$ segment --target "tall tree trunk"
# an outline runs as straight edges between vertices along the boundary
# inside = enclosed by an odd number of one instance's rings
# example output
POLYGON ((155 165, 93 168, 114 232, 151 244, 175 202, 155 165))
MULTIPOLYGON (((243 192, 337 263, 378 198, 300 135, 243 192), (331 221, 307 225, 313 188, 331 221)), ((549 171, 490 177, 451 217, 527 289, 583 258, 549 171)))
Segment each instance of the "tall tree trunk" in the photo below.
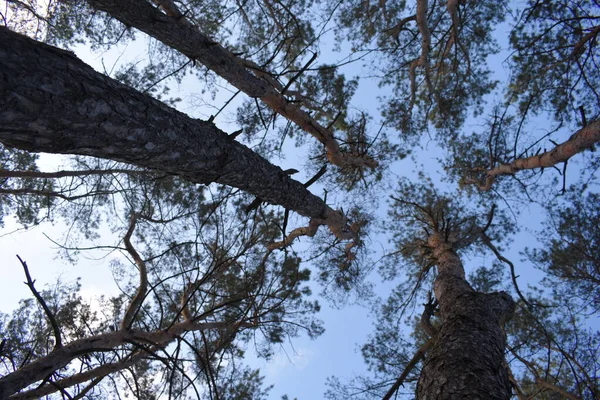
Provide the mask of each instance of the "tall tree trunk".
POLYGON ((166 45, 203 64, 250 97, 259 98, 275 112, 283 116, 320 141, 326 148, 329 161, 338 166, 355 165, 373 168, 377 166, 377 162, 368 156, 358 156, 348 153, 342 153, 331 129, 324 127, 300 107, 286 99, 282 87, 278 88, 272 85, 279 85, 270 78, 268 72, 262 71, 259 66, 238 57, 205 35, 189 22, 175 9, 166 6, 173 16, 168 16, 144 0, 86 0, 90 5, 109 14, 126 25, 134 27, 162 42, 166 45))
POLYGON ((96 72, 71 53, 35 41, 0 26, 0 142, 7 146, 37 152, 87 155, 109 159, 178 175, 192 182, 207 184, 215 182, 245 190, 270 203, 281 205, 302 215, 313 218, 326 218, 334 213, 319 197, 313 195, 301 184, 245 146, 232 139, 212 123, 191 118, 152 98, 96 72))
POLYGON ((487 294, 476 292, 466 281, 463 267, 460 259, 446 236, 435 232, 429 239, 429 245, 437 262, 438 274, 434 284, 434 291, 439 304, 441 324, 435 338, 435 344, 425 360, 417 388, 417 399, 423 400, 488 399, 508 400, 511 396, 511 386, 504 356, 506 340, 502 327, 504 321, 514 310, 514 301, 504 292, 487 294))

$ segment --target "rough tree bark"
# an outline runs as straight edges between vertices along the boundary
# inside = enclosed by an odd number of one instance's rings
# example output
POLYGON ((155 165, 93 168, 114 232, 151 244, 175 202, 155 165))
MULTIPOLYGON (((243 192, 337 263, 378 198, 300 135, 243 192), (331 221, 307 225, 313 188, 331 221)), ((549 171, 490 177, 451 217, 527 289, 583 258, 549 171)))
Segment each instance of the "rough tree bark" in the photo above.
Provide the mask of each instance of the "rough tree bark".
POLYGON ((92 7, 105 12, 128 26, 132 26, 162 42, 166 45, 203 64, 250 97, 259 98, 271 109, 294 123, 321 142, 326 148, 329 161, 336 166, 357 165, 372 168, 377 167, 377 162, 371 158, 341 152, 338 143, 331 130, 323 126, 298 106, 286 99, 283 92, 256 74, 269 75, 257 66, 236 56, 231 52, 212 40, 187 21, 175 7, 163 7, 174 16, 168 16, 144 0, 86 0, 92 7))
POLYGON ((87 155, 109 159, 177 175, 191 182, 206 184, 215 182, 245 190, 272 204, 277 204, 330 226, 340 238, 350 238, 343 216, 326 205, 322 199, 312 194, 300 183, 292 179, 283 171, 218 129, 213 123, 191 118, 152 98, 96 72, 69 52, 45 45, 0 27, 0 142, 6 146, 37 152, 87 155))
POLYGON ((417 399, 424 400, 488 399, 508 400, 511 396, 511 386, 504 356, 506 341, 502 327, 504 320, 514 311, 514 301, 504 292, 488 294, 477 292, 467 283, 462 263, 454 249, 451 239, 441 233, 433 233, 428 240, 428 244, 432 251, 438 270, 438 275, 434 284, 434 292, 440 307, 439 314, 441 325, 434 339, 434 344, 424 363, 417 387, 417 399))

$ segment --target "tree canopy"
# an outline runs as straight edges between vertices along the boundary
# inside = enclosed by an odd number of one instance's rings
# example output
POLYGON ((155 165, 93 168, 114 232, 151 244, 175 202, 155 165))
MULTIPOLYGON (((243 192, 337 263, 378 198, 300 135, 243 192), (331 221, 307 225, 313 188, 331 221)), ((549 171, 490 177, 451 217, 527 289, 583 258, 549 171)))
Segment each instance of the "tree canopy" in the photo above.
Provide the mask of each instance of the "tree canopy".
POLYGON ((76 267, 85 255, 101 250, 108 254, 100 268, 111 269, 119 295, 95 298, 85 295, 85 281, 60 281, 45 288, 37 287, 25 254, 3 256, 3 264, 22 268, 29 294, 11 314, 0 314, 0 398, 165 398, 267 399, 272 388, 269 376, 248 365, 248 353, 271 360, 281 344, 303 335, 316 339, 334 322, 318 318, 323 303, 341 307, 356 302, 370 311, 375 329, 361 348, 366 372, 358 376, 327 376, 326 399, 460 398, 593 399, 600 397, 599 311, 600 301, 598 146, 600 139, 600 2, 591 0, 501 2, 462 0, 234 0, 5 0, 0 11, 0 224, 13 219, 27 229, 51 223, 67 227, 64 236, 52 238, 62 259, 76 267), (39 153, 62 154, 61 166, 48 166, 39 153), (79 58, 103 60, 93 69, 79 58))

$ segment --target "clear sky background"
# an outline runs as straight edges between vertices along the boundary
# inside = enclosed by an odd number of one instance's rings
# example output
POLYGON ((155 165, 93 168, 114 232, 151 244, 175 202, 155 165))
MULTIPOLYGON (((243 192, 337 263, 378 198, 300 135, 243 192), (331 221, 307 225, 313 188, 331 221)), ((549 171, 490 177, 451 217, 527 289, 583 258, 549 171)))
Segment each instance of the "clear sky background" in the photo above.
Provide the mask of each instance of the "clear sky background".
MULTIPOLYGON (((276 384, 271 393, 271 399, 280 399, 284 393, 302 400, 322 398, 325 388, 325 378, 335 375, 343 379, 366 373, 358 348, 373 330, 371 313, 367 307, 351 306, 340 309, 330 307, 326 300, 322 300, 323 309, 320 316, 325 322, 326 332, 314 342, 302 336, 282 345, 272 361, 266 362, 250 357, 249 362, 255 366, 260 366, 268 384, 276 384)), ((124 256, 116 252, 107 255, 101 252, 87 253, 82 254, 75 265, 58 258, 57 247, 45 235, 59 242, 66 228, 60 222, 55 225, 45 223, 28 231, 15 231, 19 228, 9 217, 0 231, 0 275, 3 281, 0 311, 8 313, 16 307, 20 299, 31 296, 25 285, 23 271, 15 255, 19 254, 27 262, 38 289, 43 289, 45 285, 54 285, 57 279, 68 281, 81 276, 84 296, 94 298, 102 294, 109 296, 119 294, 107 263, 112 258, 124 256)), ((531 265, 520 263, 519 251, 525 246, 535 246, 536 233, 543 215, 533 206, 523 212, 522 218, 529 228, 520 233, 505 255, 517 264, 522 288, 526 287, 526 282, 535 282, 538 276, 531 265)), ((120 56, 120 61, 146 56, 146 46, 141 42, 123 49, 123 56, 117 51, 94 56, 84 47, 76 47, 76 54, 99 71, 103 70, 102 63, 109 68, 120 56)), ((377 117, 377 96, 382 94, 374 81, 363 80, 352 103, 377 117)), ((191 95, 200 96, 202 83, 188 78, 182 86, 172 89, 172 95, 186 99, 191 95)), ((425 151, 417 153, 417 161, 431 169, 430 174, 436 174, 435 150, 430 147, 425 151)), ((218 128, 231 132, 238 128, 228 123, 234 119, 235 107, 230 107, 216 119, 218 128)), ((206 118, 215 112, 210 109, 200 109, 184 101, 177 107, 195 118, 206 118)), ((296 148, 284 161, 273 161, 284 169, 299 166, 302 159, 296 148)), ((397 176, 414 176, 412 162, 408 160, 391 167, 397 176)), ((50 156, 42 158, 45 171, 57 170, 60 157, 50 156)), ((94 244, 116 244, 120 239, 105 231, 94 244)), ((506 75, 502 66, 506 53, 493 58, 498 77, 502 79, 506 75)), ((370 245, 372 249, 389 247, 385 237, 375 234, 370 245)), ((473 258, 465 261, 468 268, 484 263, 489 266, 493 260, 473 258)), ((350 76, 361 74, 361 64, 354 64, 346 69, 350 76)), ((377 291, 383 298, 391 286, 387 284, 377 284, 377 291)), ((218 94, 214 104, 220 107, 228 97, 226 92, 218 94)), ((480 128, 475 120, 465 125, 465 130, 480 128)), ((333 61, 338 57, 334 54, 322 54, 327 62, 333 61)), ((316 185, 310 189, 317 195, 322 195, 321 188, 316 185)), ((301 173, 297 179, 301 181, 307 179, 301 173)), ((375 274, 371 278, 375 283, 379 277, 375 274)), ((380 217, 385 220, 385 214, 382 210, 380 217)), ((507 39, 499 30, 500 38, 507 39)), ((297 245, 295 249, 303 249, 302 245, 297 245)), ((315 295, 320 289, 315 286, 315 295)))

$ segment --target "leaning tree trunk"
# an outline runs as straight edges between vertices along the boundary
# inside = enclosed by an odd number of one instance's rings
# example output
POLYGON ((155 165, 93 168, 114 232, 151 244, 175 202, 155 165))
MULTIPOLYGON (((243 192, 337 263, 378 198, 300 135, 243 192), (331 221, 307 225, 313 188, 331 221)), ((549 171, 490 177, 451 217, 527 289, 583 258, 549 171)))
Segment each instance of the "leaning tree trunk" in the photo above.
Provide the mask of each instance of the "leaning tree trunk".
POLYGON ((192 182, 206 184, 215 182, 245 190, 270 203, 281 205, 307 217, 324 219, 334 213, 322 200, 311 193, 301 184, 245 146, 231 138, 212 123, 191 118, 150 97, 96 72, 71 53, 35 41, 0 26, 0 142, 6 146, 37 152, 87 155, 109 159, 178 175, 192 182))
POLYGON ((164 7, 169 5, 172 16, 168 16, 144 0, 87 0, 92 7, 106 12, 126 25, 134 27, 148 34, 166 45, 203 64, 250 97, 259 98, 274 111, 297 125, 325 145, 329 161, 340 167, 355 165, 373 168, 377 166, 377 161, 367 156, 358 156, 348 153, 342 153, 331 129, 323 126, 294 102, 287 101, 284 87, 276 88, 271 84, 280 85, 269 78, 270 84, 265 78, 270 76, 254 64, 242 59, 212 40, 187 21, 185 15, 180 13, 170 1, 154 1, 164 7))
POLYGON ((435 343, 424 363, 417 388, 417 399, 423 400, 488 399, 508 400, 511 396, 511 387, 504 355, 506 341, 502 326, 504 321, 514 310, 514 301, 504 292, 488 294, 477 292, 467 283, 461 261, 446 237, 436 232, 428 240, 436 260, 439 274, 434 283, 434 291, 439 304, 441 324, 435 338, 435 343))

